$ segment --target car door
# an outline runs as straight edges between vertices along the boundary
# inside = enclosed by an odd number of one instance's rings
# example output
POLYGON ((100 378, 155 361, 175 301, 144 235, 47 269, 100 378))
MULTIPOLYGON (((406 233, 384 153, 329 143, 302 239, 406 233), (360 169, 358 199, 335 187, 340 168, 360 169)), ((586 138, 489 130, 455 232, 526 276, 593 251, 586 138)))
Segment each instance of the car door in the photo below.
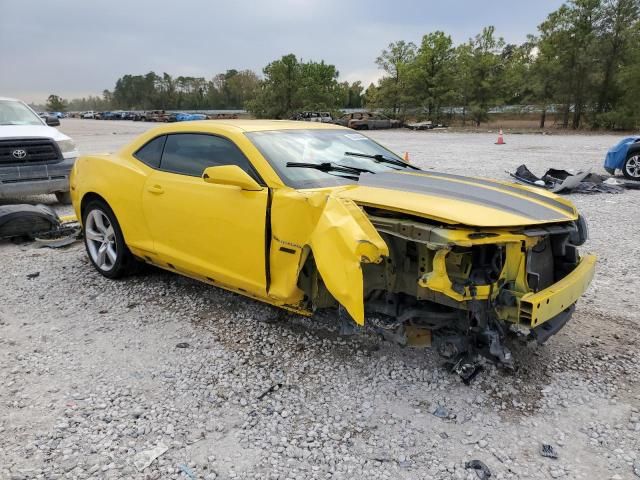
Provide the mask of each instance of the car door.
POLYGON ((244 191, 237 187, 206 183, 202 178, 202 172, 206 167, 224 165, 237 165, 263 184, 247 158, 231 140, 220 136, 196 133, 167 134, 159 167, 148 177, 143 194, 143 205, 145 217, 154 242, 154 247, 161 263, 170 268, 213 281, 258 295, 266 295, 265 250, 265 231, 268 190, 256 191, 244 191))

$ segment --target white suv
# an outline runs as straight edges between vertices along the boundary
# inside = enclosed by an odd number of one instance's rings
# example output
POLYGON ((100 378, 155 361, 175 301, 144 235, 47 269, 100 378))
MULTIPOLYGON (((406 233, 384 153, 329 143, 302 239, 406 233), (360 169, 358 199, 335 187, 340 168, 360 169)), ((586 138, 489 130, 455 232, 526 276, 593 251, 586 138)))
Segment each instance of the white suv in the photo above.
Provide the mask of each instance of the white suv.
POLYGON ((51 127, 23 102, 15 99, 0 97, 0 198, 42 194, 55 194, 60 203, 70 203, 69 186, 69 175, 78 153, 76 146, 70 138, 56 129, 51 127))

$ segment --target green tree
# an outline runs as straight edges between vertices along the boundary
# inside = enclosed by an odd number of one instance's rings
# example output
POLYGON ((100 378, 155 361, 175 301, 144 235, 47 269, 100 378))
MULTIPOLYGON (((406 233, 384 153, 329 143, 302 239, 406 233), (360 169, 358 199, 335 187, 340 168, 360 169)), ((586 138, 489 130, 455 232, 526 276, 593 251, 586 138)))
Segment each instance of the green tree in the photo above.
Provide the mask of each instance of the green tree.
POLYGON ((482 122, 487 120, 489 108, 503 103, 503 87, 502 83, 504 70, 504 61, 501 55, 501 51, 504 46, 504 39, 494 37, 495 29, 492 25, 484 28, 482 32, 469 42, 471 50, 470 76, 471 74, 470 113, 477 127, 482 122))
POLYGON ((48 98, 46 103, 46 107, 47 111, 52 112, 62 112, 66 111, 67 106, 67 102, 63 99, 57 95, 51 94, 48 98))
POLYGON ((640 45, 640 2, 636 0, 610 0, 604 2, 602 9, 602 16, 596 48, 600 64, 598 76, 596 80, 596 110, 593 124, 597 126, 603 123, 610 128, 630 127, 634 122, 629 123, 628 113, 620 115, 620 122, 615 121, 618 116, 616 111, 626 111, 625 106, 630 103, 638 105, 637 97, 629 96, 629 92, 637 91, 637 87, 640 76, 635 76, 635 81, 630 80, 639 70, 638 46, 640 45))
POLYGON ((595 67, 595 61, 594 48, 597 30, 597 25, 600 19, 600 0, 571 0, 549 15, 545 21, 539 26, 540 36, 540 49, 557 64, 555 72, 559 75, 556 79, 554 95, 557 101, 563 104, 562 115, 562 126, 568 127, 572 108, 573 110, 572 128, 579 128, 585 105, 589 98, 589 92, 593 84, 595 67))
POLYGON ((226 108, 242 109, 248 101, 252 100, 256 96, 259 86, 259 79, 255 72, 248 70, 236 71, 234 75, 226 77, 225 90, 227 97, 226 108))
POLYGON ((370 107, 375 106, 378 101, 377 96, 378 89, 374 83, 370 83, 365 92, 363 96, 362 106, 372 108, 370 107))
POLYGON ((291 53, 267 65, 263 71, 264 77, 254 99, 247 102, 247 109, 260 118, 287 118, 297 111, 310 109, 317 110, 334 110, 338 108, 342 97, 340 85, 337 80, 338 72, 334 66, 322 62, 301 62, 291 53))
POLYGON ((469 42, 456 47, 455 55, 454 78, 454 105, 461 107, 462 121, 463 125, 466 125, 467 116, 469 112, 469 107, 472 101, 474 88, 474 82, 472 66, 473 66, 473 45, 469 42))
POLYGON ((414 68, 409 70, 413 73, 414 98, 426 109, 429 119, 440 120, 440 111, 443 106, 453 100, 453 80, 455 64, 455 50, 450 36, 441 31, 437 31, 423 36, 422 41, 413 63, 414 68))
POLYGON ((416 46, 411 42, 407 42, 401 41, 393 42, 388 45, 387 49, 383 50, 380 56, 376 59, 376 63, 388 76, 383 78, 379 81, 378 90, 376 97, 376 105, 390 110, 393 116, 398 117, 404 117, 407 107, 414 102, 408 88, 411 72, 416 54, 416 46))

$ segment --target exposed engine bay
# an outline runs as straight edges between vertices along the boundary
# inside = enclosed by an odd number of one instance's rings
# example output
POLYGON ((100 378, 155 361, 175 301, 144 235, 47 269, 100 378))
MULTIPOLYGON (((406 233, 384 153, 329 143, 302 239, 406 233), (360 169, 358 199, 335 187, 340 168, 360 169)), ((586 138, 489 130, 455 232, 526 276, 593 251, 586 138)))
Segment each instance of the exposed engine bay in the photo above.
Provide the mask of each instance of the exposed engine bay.
MULTIPOLYGON (((512 366, 512 356, 506 342, 510 333, 542 344, 567 322, 573 312, 575 300, 569 289, 558 299, 558 288, 552 289, 576 270, 581 261, 577 248, 587 240, 587 226, 583 220, 539 227, 482 229, 460 226, 444 225, 419 217, 401 216, 396 212, 365 208, 370 221, 388 246, 389 254, 381 263, 362 263, 366 322, 386 338, 402 345, 424 346, 430 344, 445 358, 455 364, 480 355, 508 367, 512 366)), ((337 306, 331 295, 326 291, 310 257, 302 270, 299 284, 316 308, 337 306)))

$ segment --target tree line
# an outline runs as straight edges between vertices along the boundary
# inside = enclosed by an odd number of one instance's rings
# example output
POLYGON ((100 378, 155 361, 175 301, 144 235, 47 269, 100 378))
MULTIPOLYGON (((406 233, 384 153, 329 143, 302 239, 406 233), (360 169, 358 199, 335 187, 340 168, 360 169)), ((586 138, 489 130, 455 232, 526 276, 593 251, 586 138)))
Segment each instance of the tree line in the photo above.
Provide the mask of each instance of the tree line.
POLYGON ((640 0, 571 0, 550 14, 538 28, 538 36, 530 35, 522 45, 508 44, 496 35, 493 27, 487 27, 469 41, 455 46, 450 36, 438 31, 425 35, 418 47, 411 42, 399 41, 391 43, 375 61, 386 74, 377 85, 369 87, 365 94, 366 103, 387 109, 397 116, 403 117, 409 109, 419 107, 429 119, 438 120, 454 106, 464 120, 469 119, 477 125, 486 120, 491 108, 516 105, 535 107, 540 114, 540 127, 544 128, 547 112, 552 110, 560 116, 560 124, 564 127, 578 128, 584 125, 609 128, 634 128, 640 126, 640 0))
POLYGON ((537 32, 520 44, 506 43, 490 25, 466 42, 455 45, 450 35, 442 31, 426 33, 419 44, 402 40, 393 42, 374 60, 384 75, 365 90, 360 82, 340 82, 337 67, 322 61, 304 61, 291 54, 269 63, 263 70, 261 78, 251 70, 229 70, 208 80, 202 77, 173 77, 167 74, 126 75, 118 79, 113 91, 105 90, 101 97, 73 100, 66 105, 70 110, 101 109, 247 109, 258 118, 286 118, 299 110, 328 110, 365 107, 379 109, 398 119, 412 116, 437 121, 453 117, 478 125, 487 120, 491 109, 524 106, 539 114, 540 128, 544 127, 550 112, 563 127, 578 128, 585 127, 619 129, 630 129, 640 127, 640 0, 570 0, 549 15, 538 27, 537 32))
POLYGON ((104 90, 102 96, 76 99, 67 102, 52 94, 47 101, 47 110, 58 111, 109 110, 113 109, 130 110, 145 110, 156 109, 173 110, 248 109, 260 116, 283 118, 302 108, 336 110, 340 108, 362 108, 364 87, 359 83, 338 82, 338 73, 334 66, 319 62, 301 62, 293 55, 286 55, 280 60, 271 63, 264 69, 265 78, 261 79, 251 70, 240 71, 233 69, 215 76, 210 81, 203 77, 174 77, 167 73, 159 75, 152 71, 144 75, 125 75, 117 80, 113 90, 104 90), (285 93, 281 96, 274 82, 281 82, 285 93))

